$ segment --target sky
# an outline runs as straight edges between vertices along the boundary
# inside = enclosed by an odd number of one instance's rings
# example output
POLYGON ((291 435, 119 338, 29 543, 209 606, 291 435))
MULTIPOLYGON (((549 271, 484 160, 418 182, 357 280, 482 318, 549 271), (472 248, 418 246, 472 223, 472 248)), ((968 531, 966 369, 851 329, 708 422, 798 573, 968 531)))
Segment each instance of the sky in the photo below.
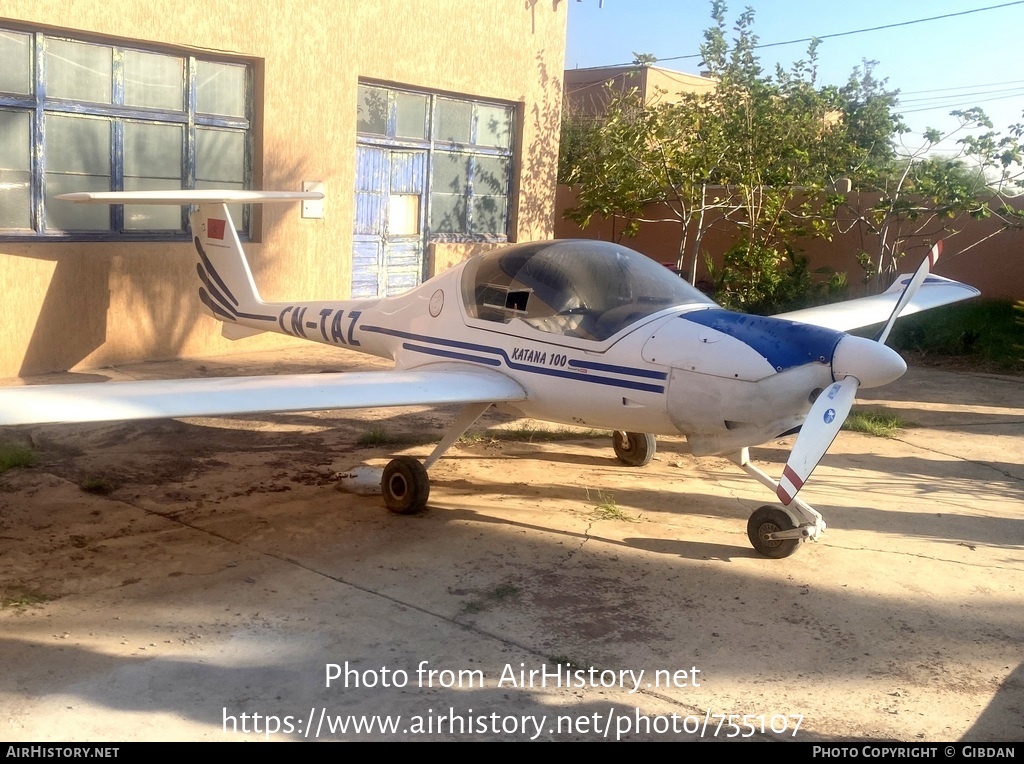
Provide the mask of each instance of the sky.
MULTIPOLYGON (((845 84, 853 68, 866 59, 878 61, 874 76, 888 80, 887 88, 900 91, 900 111, 915 133, 902 139, 912 149, 924 142, 920 132, 931 126, 947 132, 957 124, 948 112, 978 106, 985 110, 998 131, 1005 133, 1009 125, 1024 121, 1024 68, 1020 63, 1024 40, 1024 0, 855 0, 846 4, 819 0, 747 0, 756 13, 753 30, 762 45, 828 35, 955 14, 962 15, 825 39, 819 45, 819 84, 845 84)), ((700 71, 700 57, 666 60, 671 57, 699 54, 704 29, 712 25, 709 0, 569 0, 566 69, 630 63, 635 52, 654 54, 662 67, 693 73, 700 71)), ((774 71, 777 62, 786 68, 806 55, 808 42, 758 49, 764 71, 774 71)), ((731 40, 733 23, 747 4, 730 3, 726 18, 731 40)), ((947 155, 957 151, 952 140, 940 146, 947 155)))

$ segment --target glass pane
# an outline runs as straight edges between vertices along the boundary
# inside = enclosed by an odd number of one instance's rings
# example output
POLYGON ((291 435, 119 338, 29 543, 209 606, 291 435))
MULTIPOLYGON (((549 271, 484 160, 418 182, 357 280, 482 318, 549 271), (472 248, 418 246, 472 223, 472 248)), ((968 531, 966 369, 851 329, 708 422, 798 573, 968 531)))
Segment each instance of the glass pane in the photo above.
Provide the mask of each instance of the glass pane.
POLYGON ((48 172, 71 173, 110 177, 110 121, 103 119, 63 116, 48 114, 45 118, 44 128, 45 136, 45 164, 48 172))
POLYGON ((428 96, 406 93, 396 92, 396 137, 422 139, 426 138, 426 119, 428 103, 428 96))
POLYGON ((0 229, 31 229, 31 189, 29 172, 0 169, 0 229))
POLYGON ((102 103, 111 103, 112 63, 112 49, 108 47, 48 38, 46 42, 46 88, 48 97, 102 103))
POLYGON ((4 62, 0 68, 0 92, 4 92, 26 94, 32 92, 31 83, 31 35, 5 30, 0 30, 0 62, 4 62))
POLYGON ((471 139, 472 109, 472 103, 439 98, 436 101, 436 115, 434 135, 434 140, 464 143, 470 143, 471 139))
MULTIPOLYGON (((124 191, 172 190, 181 188, 183 127, 179 125, 164 125, 130 122, 124 124, 124 191)), ((181 208, 177 206, 151 205, 125 205, 124 210, 124 230, 182 230, 181 208)))
POLYGON ((357 114, 357 132, 381 135, 386 135, 388 110, 387 105, 387 89, 360 85, 358 89, 357 114))
POLYGON ((474 195, 482 194, 497 195, 507 194, 510 171, 510 161, 505 158, 485 156, 475 156, 475 171, 473 177, 473 191, 474 195))
POLYGON ((244 181, 245 155, 245 133, 238 131, 232 131, 208 129, 196 129, 196 181, 220 181, 228 184, 237 183, 240 189, 244 181))
POLYGON ((132 177, 160 178, 175 180, 179 189, 182 169, 183 126, 125 122, 124 129, 124 165, 123 170, 125 178, 132 177))
POLYGON ((79 204, 55 199, 58 194, 88 191, 94 192, 111 190, 109 177, 48 173, 44 176, 46 186, 44 203, 46 226, 47 230, 89 230, 104 231, 110 229, 110 207, 106 205, 79 204))
POLYGON ((431 194, 430 226, 433 233, 465 233, 467 228, 466 207, 466 198, 460 195, 446 194, 431 194))
POLYGON ((30 115, 26 112, 0 111, 0 228, 22 228, 26 229, 31 227, 31 181, 29 160, 30 148, 30 115))
POLYGON ((412 194, 392 194, 389 198, 388 221, 388 233, 393 236, 410 235, 420 234, 420 196, 412 194))
MULTIPOLYGON (((182 230, 182 207, 173 205, 124 205, 124 230, 163 230, 178 231, 182 230)), ((142 178, 124 177, 124 191, 156 191, 181 189, 181 181, 176 179, 142 178)))
POLYGON ((510 148, 511 144, 512 120, 512 109, 508 107, 481 105, 477 105, 477 145, 490 146, 504 148, 510 148))
POLYGON ((507 196, 473 196, 472 233, 506 234, 507 230, 507 196))
POLYGON ((125 77, 125 89, 124 100, 126 105, 182 111, 184 102, 183 58, 127 50, 124 55, 125 77))
POLYGON ((48 115, 45 118, 45 196, 44 200, 46 228, 50 230, 109 230, 110 211, 103 205, 81 205, 55 200, 56 195, 81 191, 110 191, 110 121, 102 119, 48 115))
POLYGON ((30 125, 31 125, 29 112, 7 111, 0 111, 0 170, 16 170, 27 171, 29 167, 30 125))
POLYGON ((197 91, 197 111, 204 113, 245 117, 246 84, 246 67, 242 65, 227 64, 199 61, 197 65, 196 87, 197 91))
POLYGON ((446 152, 436 152, 434 158, 432 169, 432 182, 431 189, 435 192, 462 194, 467 193, 469 178, 471 156, 466 154, 446 152))

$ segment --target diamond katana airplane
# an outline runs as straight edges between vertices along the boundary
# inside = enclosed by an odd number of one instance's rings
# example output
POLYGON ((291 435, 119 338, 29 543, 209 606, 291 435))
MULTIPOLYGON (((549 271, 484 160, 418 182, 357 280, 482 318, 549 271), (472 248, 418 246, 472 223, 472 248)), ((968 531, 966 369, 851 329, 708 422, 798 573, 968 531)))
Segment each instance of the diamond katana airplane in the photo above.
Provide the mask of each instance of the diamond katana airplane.
POLYGON ((906 372, 904 360, 884 343, 897 316, 977 296, 978 289, 928 273, 941 251, 937 243, 915 274, 903 276, 884 294, 767 318, 727 311, 656 262, 618 244, 589 240, 561 240, 511 245, 469 259, 408 292, 394 297, 333 302, 264 302, 259 295, 226 205, 317 199, 320 194, 291 192, 184 191, 69 194, 58 198, 87 203, 197 205, 190 216, 201 301, 233 340, 261 332, 275 332, 394 360, 394 371, 8 387, 0 390, 0 425, 79 422, 416 405, 462 404, 462 411, 425 462, 403 455, 388 462, 380 483, 387 508, 400 514, 422 510, 429 497, 428 470, 489 407, 552 422, 612 430, 614 453, 626 465, 647 465, 655 451, 655 435, 684 435, 694 456, 724 455, 775 493, 784 506, 762 505, 751 514, 746 531, 755 550, 768 557, 783 558, 826 529, 820 514, 796 496, 846 420, 858 388, 886 385, 906 372), (779 482, 750 462, 748 448, 794 432, 800 432, 779 482), (876 340, 846 334, 847 329, 885 323, 876 340))

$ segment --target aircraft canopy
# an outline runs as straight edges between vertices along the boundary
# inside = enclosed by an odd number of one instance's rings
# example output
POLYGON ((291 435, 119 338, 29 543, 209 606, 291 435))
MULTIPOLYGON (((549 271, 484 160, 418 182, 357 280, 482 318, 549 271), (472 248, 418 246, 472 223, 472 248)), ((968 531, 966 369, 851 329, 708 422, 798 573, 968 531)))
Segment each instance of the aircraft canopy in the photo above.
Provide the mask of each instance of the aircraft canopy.
POLYGON ((615 243, 590 240, 557 240, 517 245, 495 250, 469 260, 462 274, 462 291, 467 313, 472 318, 506 324, 516 317, 537 329, 549 333, 602 341, 646 316, 670 307, 714 303, 707 297, 663 266, 639 253, 615 243))

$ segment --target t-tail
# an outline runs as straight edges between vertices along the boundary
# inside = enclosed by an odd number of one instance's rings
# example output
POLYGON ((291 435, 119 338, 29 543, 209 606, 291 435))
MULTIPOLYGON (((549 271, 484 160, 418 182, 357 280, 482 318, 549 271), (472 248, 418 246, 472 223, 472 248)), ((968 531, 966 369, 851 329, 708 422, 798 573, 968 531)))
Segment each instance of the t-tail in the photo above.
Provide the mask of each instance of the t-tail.
POLYGON ((269 312, 259 294, 226 202, 199 203, 189 218, 197 260, 196 271, 201 284, 198 289, 199 299, 213 316, 223 322, 222 332, 228 339, 238 339, 265 331, 275 331, 278 316, 269 312))
POLYGON ((282 331, 279 313, 263 302, 259 295, 227 204, 288 202, 323 199, 320 192, 282 192, 214 190, 182 190, 155 192, 86 192, 61 195, 59 199, 83 203, 106 204, 196 205, 190 217, 199 282, 198 295, 204 306, 214 317, 223 322, 223 335, 231 339, 238 339, 265 331, 282 331))
POLYGON ((395 350, 401 340, 384 333, 361 333, 358 322, 380 302, 379 298, 324 302, 315 301, 265 302, 260 297, 228 208, 229 204, 271 203, 322 199, 320 192, 287 192, 212 190, 177 190, 141 192, 85 192, 60 195, 61 200, 98 204, 139 204, 192 205, 196 207, 190 218, 198 281, 198 297, 212 316, 222 322, 222 335, 233 340, 268 331, 393 359, 395 350))

